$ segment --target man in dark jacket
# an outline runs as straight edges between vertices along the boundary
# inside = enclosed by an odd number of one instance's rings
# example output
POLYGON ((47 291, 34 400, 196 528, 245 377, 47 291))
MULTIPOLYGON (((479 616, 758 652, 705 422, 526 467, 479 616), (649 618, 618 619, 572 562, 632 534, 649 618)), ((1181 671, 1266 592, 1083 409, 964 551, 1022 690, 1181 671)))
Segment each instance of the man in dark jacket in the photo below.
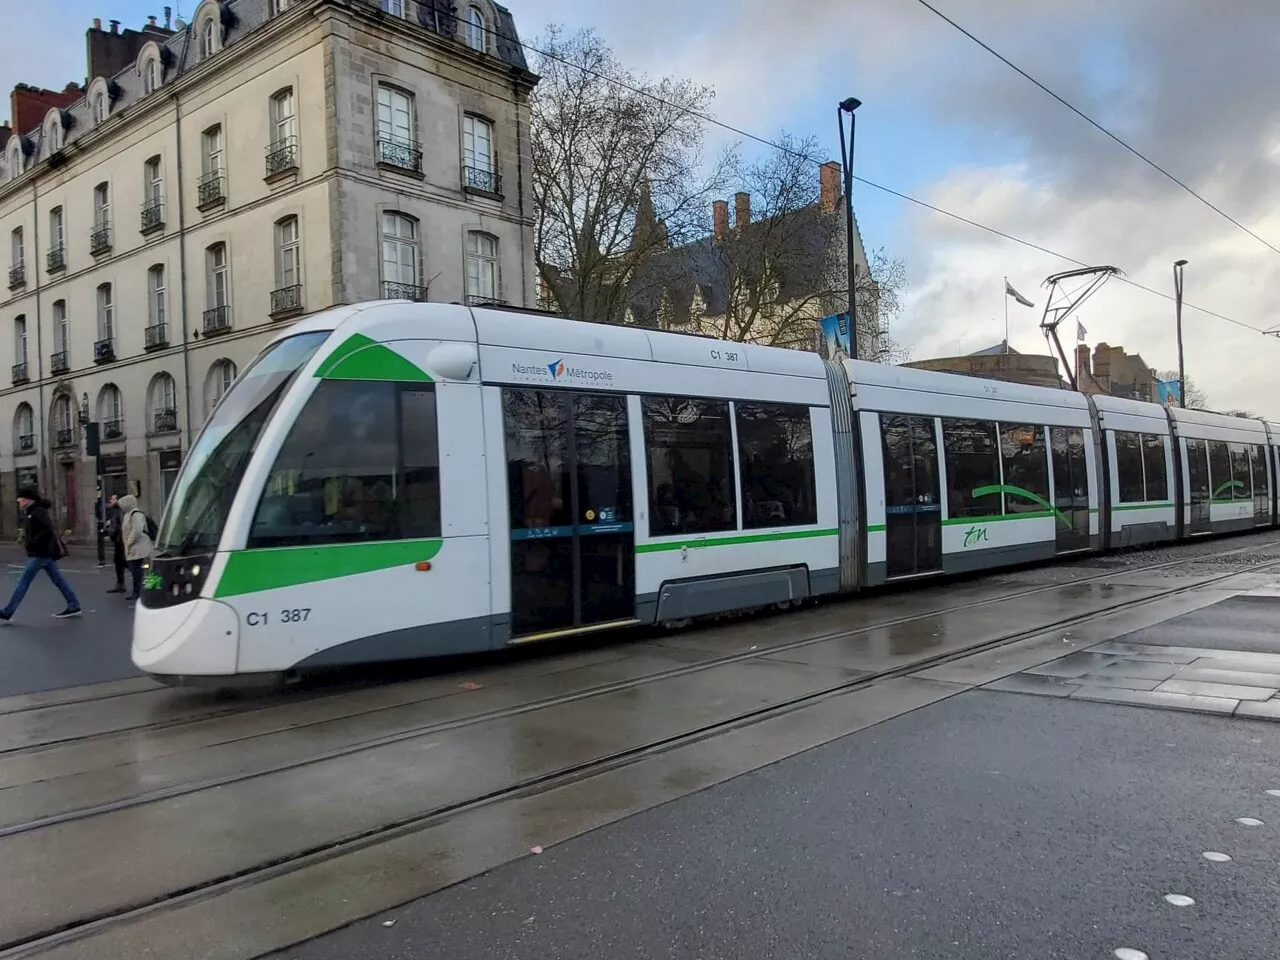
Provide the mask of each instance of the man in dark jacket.
POLYGON ((17 499, 25 514, 24 538, 28 559, 10 600, 0 612, 0 621, 9 623, 37 574, 43 569, 66 599, 67 607, 56 618, 63 619, 80 616, 81 606, 72 589, 59 570, 57 561, 62 551, 49 511, 50 502, 40 496, 34 488, 24 487, 18 491, 17 499))
POLYGON ((112 543, 116 582, 115 586, 106 592, 110 593, 125 593, 124 574, 126 567, 126 561, 122 530, 122 513, 116 496, 112 495, 107 503, 105 516, 107 533, 112 543))

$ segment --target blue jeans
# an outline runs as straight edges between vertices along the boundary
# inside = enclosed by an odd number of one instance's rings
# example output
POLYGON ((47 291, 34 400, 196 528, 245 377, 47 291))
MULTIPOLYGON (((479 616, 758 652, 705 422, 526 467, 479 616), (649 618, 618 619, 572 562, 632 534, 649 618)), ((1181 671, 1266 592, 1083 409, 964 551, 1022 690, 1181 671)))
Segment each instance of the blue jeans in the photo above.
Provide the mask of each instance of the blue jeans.
POLYGON ((46 571, 54 584, 62 594, 70 610, 80 610, 80 604, 70 585, 63 576, 56 562, 49 558, 29 557, 9 601, 4 608, 3 613, 11 617, 16 611, 26 594, 32 582, 41 570, 46 571))

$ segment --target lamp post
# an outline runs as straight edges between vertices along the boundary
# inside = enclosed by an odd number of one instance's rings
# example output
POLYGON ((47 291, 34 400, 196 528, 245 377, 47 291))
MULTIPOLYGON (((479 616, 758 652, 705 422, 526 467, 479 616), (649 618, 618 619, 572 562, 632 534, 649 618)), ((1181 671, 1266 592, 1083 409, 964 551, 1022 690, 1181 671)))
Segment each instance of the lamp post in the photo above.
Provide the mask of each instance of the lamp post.
POLYGON ((850 349, 851 359, 858 359, 858 333, 856 321, 856 268, 854 238, 854 220, 852 202, 853 166, 856 123, 855 110, 862 105, 858 99, 850 97, 840 102, 837 113, 841 150, 841 163, 843 172, 846 213, 846 231, 850 349), (843 118, 846 112, 849 116, 849 131, 847 145, 843 118))
POLYGON ((1176 330, 1179 382, 1179 406, 1186 408, 1186 396, 1185 373, 1182 332, 1183 271, 1188 261, 1183 258, 1174 263, 1175 306, 1176 314, 1176 330))

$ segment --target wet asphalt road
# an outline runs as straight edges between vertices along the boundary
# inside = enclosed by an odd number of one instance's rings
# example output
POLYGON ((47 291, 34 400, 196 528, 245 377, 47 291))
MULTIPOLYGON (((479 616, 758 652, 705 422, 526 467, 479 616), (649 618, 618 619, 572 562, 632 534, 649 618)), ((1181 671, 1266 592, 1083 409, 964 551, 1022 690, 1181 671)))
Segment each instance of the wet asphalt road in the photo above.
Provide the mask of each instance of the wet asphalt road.
POLYGON ((732 960, 865 957, 988 960, 993 957, 1108 958, 1122 947, 1142 950, 1153 959, 1199 957, 1231 960, 1274 956, 1280 929, 1280 798, 1265 791, 1280 790, 1280 726, 1273 723, 973 691, 903 716, 500 867, 483 876, 274 956, 294 960, 414 960, 446 956, 453 960, 685 959, 732 960), (1196 903, 1180 907, 1164 902, 1167 894, 1189 895, 1196 903), (1229 853, 1231 862, 1212 863, 1205 851, 1229 853), (1243 816, 1265 821, 1258 827, 1236 823, 1243 816))
MULTIPOLYGON (((62 622, 52 618, 65 607, 62 596, 45 573, 39 573, 10 624, 0 625, 0 697, 140 676, 130 659, 132 608, 122 596, 105 593, 114 583, 114 568, 98 568, 93 550, 78 547, 59 565, 85 610, 83 617, 62 622)), ((0 608, 6 603, 20 574, 24 555, 11 546, 0 547, 0 608)))

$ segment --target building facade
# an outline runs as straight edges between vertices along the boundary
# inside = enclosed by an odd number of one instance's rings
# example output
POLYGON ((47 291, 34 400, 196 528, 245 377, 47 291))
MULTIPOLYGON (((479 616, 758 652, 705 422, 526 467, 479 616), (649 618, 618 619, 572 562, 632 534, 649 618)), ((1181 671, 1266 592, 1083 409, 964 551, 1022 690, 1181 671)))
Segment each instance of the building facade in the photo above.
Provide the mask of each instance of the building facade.
MULTIPOLYGON (((534 300, 528 142, 530 75, 508 10, 487 0, 468 0, 457 8, 443 0, 202 0, 189 23, 150 23, 137 31, 96 23, 87 33, 88 84, 57 92, 18 87, 12 95, 12 126, 0 129, 0 257, 8 256, 7 280, 0 297, 0 426, 0 499, 11 504, 16 486, 36 482, 50 497, 64 529, 81 540, 93 536, 97 469, 107 495, 134 488, 146 509, 159 516, 185 451, 224 391, 271 337, 292 320, 333 305, 385 298, 529 304, 534 300), (86 455, 85 437, 94 424, 102 441, 100 462, 86 455)), ((17 512, 0 508, 0 532, 13 534, 17 512)))

